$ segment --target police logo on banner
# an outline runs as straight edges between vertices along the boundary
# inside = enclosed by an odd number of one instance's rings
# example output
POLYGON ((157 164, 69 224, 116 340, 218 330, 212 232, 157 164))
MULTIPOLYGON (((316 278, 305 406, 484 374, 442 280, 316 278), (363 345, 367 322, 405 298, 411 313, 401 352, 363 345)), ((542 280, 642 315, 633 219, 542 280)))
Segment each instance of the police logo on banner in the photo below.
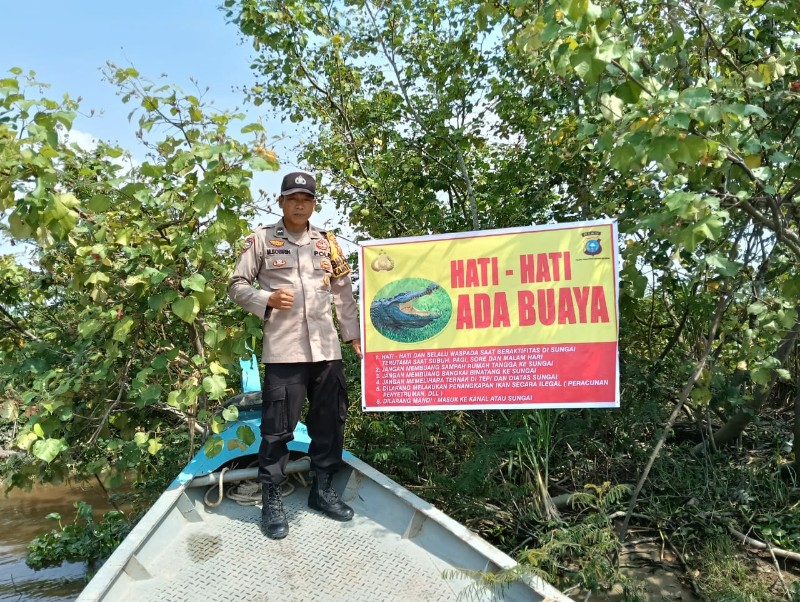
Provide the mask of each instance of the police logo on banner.
POLYGON ((590 256, 596 256, 602 252, 602 247, 600 238, 601 232, 595 231, 583 232, 580 236, 584 237, 583 246, 583 253, 590 256))

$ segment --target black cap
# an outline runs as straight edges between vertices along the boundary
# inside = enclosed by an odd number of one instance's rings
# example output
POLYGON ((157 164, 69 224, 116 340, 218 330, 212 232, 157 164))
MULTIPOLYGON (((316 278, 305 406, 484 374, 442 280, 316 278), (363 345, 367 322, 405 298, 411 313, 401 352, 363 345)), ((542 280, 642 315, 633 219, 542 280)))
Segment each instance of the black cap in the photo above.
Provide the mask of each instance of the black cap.
POLYGON ((287 195, 298 192, 308 193, 315 198, 316 184, 314 177, 308 173, 302 172, 293 172, 288 174, 283 178, 281 186, 281 196, 287 195))

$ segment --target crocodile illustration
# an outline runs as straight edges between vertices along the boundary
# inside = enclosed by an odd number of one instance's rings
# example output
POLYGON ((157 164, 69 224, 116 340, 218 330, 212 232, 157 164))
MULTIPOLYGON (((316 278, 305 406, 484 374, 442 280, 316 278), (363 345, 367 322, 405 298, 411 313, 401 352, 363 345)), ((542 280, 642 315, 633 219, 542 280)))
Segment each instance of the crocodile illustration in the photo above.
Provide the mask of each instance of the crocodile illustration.
POLYGON ((425 327, 440 317, 440 313, 430 313, 416 308, 413 304, 415 300, 432 293, 441 287, 437 284, 433 283, 422 290, 402 292, 390 298, 378 299, 373 300, 370 306, 370 314, 372 321, 376 328, 396 332, 407 329, 417 329, 425 327))

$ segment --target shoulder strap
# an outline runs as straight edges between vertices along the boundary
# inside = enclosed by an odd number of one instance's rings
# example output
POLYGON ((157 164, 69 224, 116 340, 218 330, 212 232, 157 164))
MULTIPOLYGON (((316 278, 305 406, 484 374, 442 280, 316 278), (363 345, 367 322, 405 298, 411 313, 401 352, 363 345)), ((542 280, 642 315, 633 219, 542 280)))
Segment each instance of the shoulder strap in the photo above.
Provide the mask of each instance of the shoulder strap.
POLYGON ((330 256, 332 267, 332 276, 337 279, 350 273, 351 271, 351 267, 344 257, 342 250, 334 234, 328 231, 329 232, 325 232, 325 236, 329 243, 330 247, 330 256))

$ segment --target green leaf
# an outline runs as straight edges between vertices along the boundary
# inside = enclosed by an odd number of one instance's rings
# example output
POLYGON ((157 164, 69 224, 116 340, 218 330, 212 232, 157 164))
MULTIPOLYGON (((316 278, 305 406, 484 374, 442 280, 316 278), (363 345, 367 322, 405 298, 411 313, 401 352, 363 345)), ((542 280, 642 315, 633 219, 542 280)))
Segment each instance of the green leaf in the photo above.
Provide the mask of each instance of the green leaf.
POLYGON ((110 282, 109 276, 102 272, 97 271, 92 273, 86 280, 87 284, 97 284, 102 282, 106 283, 110 282))
POLYGON ((182 320, 188 323, 193 323, 200 309, 198 300, 191 296, 176 300, 171 306, 173 312, 182 320))
POLYGON ((234 421, 238 419, 239 415, 237 406, 232 405, 223 409, 222 414, 223 418, 228 422, 234 421))
POLYGON ((252 428, 248 425, 244 425, 237 427, 236 432, 237 439, 238 438, 248 447, 254 443, 256 439, 255 434, 252 428))
POLYGON ((78 325, 78 332, 81 337, 86 339, 90 339, 95 334, 102 329, 103 325, 101 321, 94 319, 90 319, 82 322, 78 325))
POLYGON ((213 433, 218 434, 224 431, 226 422, 220 415, 218 415, 213 417, 210 423, 210 426, 213 433))
POLYGON ((182 399, 184 396, 184 392, 181 390, 171 390, 167 397, 167 404, 172 407, 182 409, 182 399))
POLYGON ((606 64, 594 57, 595 52, 593 47, 583 45, 570 55, 570 62, 576 74, 590 86, 596 84, 600 76, 605 69, 606 64))
POLYGON ((624 115, 624 102, 616 96, 607 94, 603 94, 601 97, 600 106, 601 113, 606 120, 613 123, 621 120, 624 115))
POLYGON ((124 316, 116 325, 113 332, 112 339, 123 343, 126 340, 131 329, 134 324, 134 320, 129 316, 124 316))
POLYGON ((680 130, 688 130, 691 123, 691 116, 689 113, 678 110, 670 114, 665 123, 680 130))
POLYGON ((29 431, 27 432, 23 431, 17 438, 15 442, 16 446, 23 450, 29 450, 32 444, 40 438, 34 433, 29 431))
POLYGON ((693 229, 693 232, 701 237, 701 239, 718 240, 722 229, 722 220, 713 215, 702 220, 695 225, 693 229))
POLYGON ((169 274, 149 266, 143 270, 143 275, 149 279, 151 284, 156 285, 160 284, 169 274))
POLYGON ((202 274, 196 273, 188 278, 181 280, 181 284, 184 289, 189 289, 194 291, 201 292, 205 291, 206 287, 206 279, 202 274))
POLYGON ((677 141, 677 151, 670 156, 678 163, 690 164, 694 164, 707 152, 708 148, 707 142, 701 137, 693 135, 687 135, 686 137, 677 141))
POLYGON ((9 217, 9 230, 12 236, 19 239, 29 238, 32 234, 32 230, 22 218, 18 211, 13 211, 9 217))
POLYGON ((145 284, 149 282, 143 274, 134 274, 125 279, 125 283, 126 287, 132 288, 133 287, 140 284, 145 284))
POLYGON ((630 144, 624 143, 613 150, 610 161, 611 166, 622 173, 626 173, 632 170, 638 163, 636 159, 637 155, 636 149, 630 144))
POLYGON ((676 245, 684 247, 691 252, 695 250, 697 246, 703 239, 703 237, 699 235, 692 224, 680 229, 672 238, 676 245))
POLYGON ((742 265, 738 262, 732 261, 716 253, 713 253, 706 256, 706 261, 709 266, 716 268, 716 270, 720 275, 729 277, 737 274, 742 265))
POLYGON ((214 374, 222 374, 226 375, 229 374, 229 371, 217 361, 212 361, 209 367, 213 375, 214 374))
POLYGON ((148 298, 148 307, 153 310, 161 312, 164 307, 178 297, 178 292, 171 290, 152 296, 148 298))
POLYGON ((653 139, 649 146, 648 157, 653 160, 660 162, 677 150, 678 146, 678 137, 673 135, 665 135, 663 136, 659 136, 653 139))
POLYGON ((232 450, 236 449, 242 452, 246 451, 247 447, 240 441, 236 439, 231 439, 227 441, 227 449, 232 450))
POLYGON ((261 132, 265 131, 265 130, 262 124, 258 123, 251 123, 246 125, 241 129, 241 133, 261 132))
POLYGON ((192 207, 199 216, 204 216, 212 211, 217 206, 219 198, 217 194, 213 190, 207 189, 201 189, 195 196, 193 200, 192 207))
POLYGON ((780 368, 780 363, 777 358, 770 356, 763 359, 751 372, 751 379, 757 384, 764 386, 768 384, 771 380, 773 370, 776 370, 780 368))
POLYGON ((215 400, 225 397, 227 385, 226 381, 223 375, 212 375, 204 378, 202 384, 204 389, 208 394, 210 399, 215 400))
POLYGON ((766 120, 768 117, 767 113, 759 106, 750 104, 744 106, 743 112, 743 116, 756 115, 766 120))
POLYGON ((203 450, 207 457, 212 458, 216 456, 223 451, 224 447, 224 440, 217 435, 211 435, 206 441, 203 447, 203 450))
POLYGON ((605 63, 608 63, 623 56, 627 47, 624 43, 615 41, 607 38, 597 50, 594 57, 605 63))
POLYGON ((711 95, 708 89, 704 87, 697 88, 689 88, 682 91, 679 96, 681 101, 690 107, 695 108, 711 103, 712 99, 711 95))
POLYGON ((148 446, 147 450, 150 455, 156 455, 163 446, 157 438, 153 438, 148 441, 148 446))
POLYGON ((111 200, 108 196, 99 194, 94 196, 89 200, 87 204, 87 208, 91 211, 95 213, 104 213, 110 208, 111 204, 111 200))
POLYGON ((204 342, 207 346, 211 348, 215 348, 225 339, 227 335, 225 329, 221 328, 216 328, 210 327, 206 332, 204 338, 204 342))
POLYGON ((272 165, 265 159, 261 157, 256 156, 249 158, 248 162, 253 171, 273 171, 274 169, 272 165))
POLYGON ((143 407, 154 404, 160 399, 163 391, 162 385, 152 384, 146 387, 139 395, 137 402, 137 407, 143 407))
POLYGON ((31 451, 34 456, 48 463, 52 462, 60 453, 68 448, 66 442, 62 439, 49 438, 51 439, 38 440, 32 444, 31 451))
POLYGON ((577 21, 587 12, 589 5, 589 0, 569 0, 567 11, 569 18, 573 21, 577 21))
POLYGON ((204 309, 209 306, 213 303, 216 297, 215 290, 211 287, 207 286, 205 290, 201 292, 194 292, 191 296, 197 299, 198 302, 201 309, 204 309))

